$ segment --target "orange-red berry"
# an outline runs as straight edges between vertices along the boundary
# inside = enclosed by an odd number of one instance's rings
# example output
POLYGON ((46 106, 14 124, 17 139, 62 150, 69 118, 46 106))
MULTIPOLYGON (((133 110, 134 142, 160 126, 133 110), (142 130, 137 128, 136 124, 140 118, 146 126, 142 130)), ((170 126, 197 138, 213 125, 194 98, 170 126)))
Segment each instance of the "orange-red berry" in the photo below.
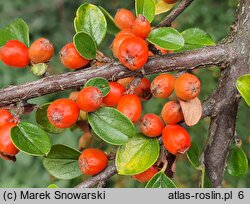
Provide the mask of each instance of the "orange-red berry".
POLYGON ((142 118, 140 122, 139 129, 140 127, 141 132, 145 135, 149 137, 156 137, 161 135, 163 130, 165 126, 161 118, 155 114, 145 114, 142 118))
POLYGON ((165 0, 163 1, 169 4, 173 4, 177 2, 179 0, 165 0))
POLYGON ((159 172, 159 170, 157 169, 158 168, 153 166, 151 167, 145 171, 139 174, 135 175, 132 176, 132 178, 138 181, 143 183, 144 182, 148 182, 155 174, 159 172))
POLYGON ((126 90, 122 85, 116 82, 109 82, 110 90, 110 91, 107 96, 104 97, 103 100, 104 105, 109 106, 116 106, 126 90))
POLYGON ((60 99, 56 100, 50 104, 47 110, 47 115, 50 122, 52 124, 58 128, 66 128, 70 127, 77 122, 79 115, 80 110, 77 104, 73 100, 69 99, 60 99))
POLYGON ((190 148, 191 144, 191 140, 189 135, 187 131, 182 127, 178 125, 174 124, 175 125, 167 125, 164 129, 162 133, 162 138, 164 147, 171 153, 175 155, 175 154, 179 153, 183 154, 190 148))
POLYGON ((138 37, 145 39, 149 34, 151 31, 151 26, 148 20, 143 15, 139 14, 134 23, 132 27, 132 30, 134 34, 138 37))
POLYGON ((200 81, 195 75, 187 73, 185 73, 178 77, 175 82, 175 92, 177 96, 178 97, 183 100, 191 100, 197 97, 200 93, 201 85, 200 81))
POLYGON ((101 92, 98 88, 91 86, 89 87, 83 88, 79 93, 77 99, 77 103, 81 110, 87 112, 93 112, 97 110, 102 104, 103 100, 103 96, 101 92))
POLYGON ((177 101, 168 101, 163 107, 162 112, 161 110, 161 115, 163 119, 166 124, 175 124, 180 122, 183 121, 184 118, 182 110, 179 102, 177 101))
POLYGON ((126 29, 131 29, 134 22, 136 18, 134 14, 130 11, 126 9, 122 8, 123 9, 119 9, 116 14, 114 18, 114 21, 117 27, 121 29, 121 30, 126 29))
POLYGON ((38 39, 32 43, 29 49, 29 54, 30 60, 34 63, 43 63, 49 61, 52 57, 54 53, 54 48, 50 41, 48 39, 44 38, 40 38, 38 39))
POLYGON ((4 126, 6 123, 9 123, 14 121, 14 117, 12 116, 11 112, 8 112, 10 111, 4 109, 0 109, 0 127, 4 126))
POLYGON ((17 40, 9 40, 0 50, 0 58, 4 64, 5 64, 12 67, 20 68, 24 68, 29 65, 30 61, 29 57, 28 50, 27 46, 23 43, 17 40))
POLYGON ((11 140, 10 133, 12 128, 16 126, 16 123, 6 123, 5 125, 0 128, 0 152, 1 152, 5 155, 9 156, 14 157, 19 151, 12 142, 11 140))
POLYGON ((135 89, 135 95, 136 95, 142 99, 146 99, 145 100, 149 99, 152 95, 151 96, 151 92, 150 88, 151 84, 150 80, 146 78, 142 78, 141 82, 139 84, 135 89))
POLYGON ((84 150, 81 154, 78 161, 80 169, 81 170, 83 174, 92 176, 99 173, 107 167, 108 163, 108 156, 102 151, 98 149, 89 148, 89 149, 84 150))
POLYGON ((122 43, 119 48, 118 54, 118 58, 120 62, 121 63, 126 67, 131 70, 137 70, 143 67, 147 61, 148 59, 148 48, 147 44, 143 39, 136 37, 132 37, 125 39, 122 43))
POLYGON ((117 109, 122 113, 128 117, 132 122, 136 123, 140 118, 142 111, 142 109, 141 102, 138 96, 131 94, 126 94, 128 95, 124 95, 120 100, 117 106, 117 109))
POLYGON ((175 81, 175 77, 170 74, 161 74, 158 76, 152 81, 151 86, 151 91, 154 97, 159 98, 166 98, 170 96, 174 90, 175 81))
POLYGON ((76 49, 73 43, 68 43, 61 49, 60 54, 60 59, 63 65, 68 68, 71 69, 78 69, 83 67, 87 65, 90 61, 81 56, 76 49))

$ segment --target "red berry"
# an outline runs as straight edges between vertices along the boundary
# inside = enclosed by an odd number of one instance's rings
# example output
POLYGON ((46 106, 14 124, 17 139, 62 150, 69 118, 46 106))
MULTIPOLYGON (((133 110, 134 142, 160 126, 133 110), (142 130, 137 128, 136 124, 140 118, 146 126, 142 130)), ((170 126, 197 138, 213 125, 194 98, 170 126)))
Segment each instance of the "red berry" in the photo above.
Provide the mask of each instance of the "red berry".
POLYGON ((4 109, 0 109, 0 127, 4 126, 6 123, 9 123, 14 121, 14 117, 12 115, 9 111, 4 109))
POLYGON ((152 81, 151 86, 151 91, 153 95, 157 98, 166 98, 170 96, 174 90, 175 81, 175 77, 169 74, 161 74, 158 76, 152 81))
POLYGON ((38 39, 32 43, 29 49, 29 56, 31 61, 35 63, 43 63, 49 61, 52 57, 54 53, 54 48, 53 46, 48 39, 44 38, 40 38, 38 39))
POLYGON ((47 115, 50 122, 50 123, 59 128, 66 128, 70 127, 77 122, 79 115, 80 110, 78 106, 73 100, 69 99, 60 99, 56 100, 50 104, 47 111, 47 115))
POLYGON ((151 31, 151 26, 149 22, 145 17, 140 14, 139 15, 136 19, 132 27, 132 30, 134 34, 138 37, 145 39, 149 34, 151 31))
POLYGON ((98 149, 89 148, 89 149, 84 150, 81 154, 78 161, 79 163, 80 170, 81 170, 83 174, 92 176, 99 173, 107 167, 108 163, 108 156, 102 151, 98 149))
POLYGON ((182 127, 178 125, 174 124, 175 125, 167 125, 164 129, 162 135, 163 144, 166 149, 171 153, 175 155, 175 154, 179 153, 183 154, 190 148, 191 144, 191 140, 189 135, 187 131, 182 127))
POLYGON ((177 2, 179 0, 165 0, 163 1, 169 4, 173 4, 177 2))
POLYGON ((68 43, 61 49, 60 53, 60 57, 62 64, 66 67, 70 69, 78 69, 83 67, 87 65, 90 61, 81 56, 76 49, 73 43, 68 43))
POLYGON ((16 123, 6 123, 5 125, 0 128, 0 152, 1 152, 6 155, 13 157, 19 152, 19 151, 12 142, 11 140, 10 133, 12 128, 16 126, 16 123))
POLYGON ((126 67, 131 70, 137 70, 143 67, 147 61, 148 59, 148 48, 147 44, 143 39, 136 37, 132 37, 125 39, 122 43, 119 48, 118 54, 118 58, 120 62, 121 63, 126 67))
POLYGON ((161 118, 155 114, 145 114, 142 118, 139 126, 142 133, 147 136, 150 137, 156 137, 161 135, 163 130, 165 126, 161 118))
POLYGON ((135 95, 136 95, 142 99, 146 100, 150 98, 152 95, 151 96, 151 92, 150 88, 151 84, 150 80, 146 78, 142 78, 141 82, 139 84, 135 89, 135 95))
POLYGON ((125 90, 124 86, 123 86, 120 84, 116 82, 109 82, 110 90, 109 94, 103 98, 103 101, 104 105, 109 106, 116 106, 126 90, 125 90))
POLYGON ((141 102, 138 96, 131 94, 126 94, 128 95, 124 95, 120 100, 117 106, 117 109, 122 113, 128 117, 132 122, 136 123, 140 118, 142 111, 142 109, 141 102))
POLYGON ((136 18, 134 14, 130 11, 126 9, 119 9, 116 14, 114 18, 114 19, 116 26, 122 30, 127 29, 131 29, 134 22, 136 18))
POLYGON ((175 124, 181 122, 184 118, 182 110, 180 105, 178 101, 168 101, 164 106, 161 112, 161 115, 163 119, 166 124, 175 124))
POLYGON ((138 181, 143 183, 144 182, 148 182, 155 174, 159 172, 159 170, 155 167, 153 166, 151 167, 145 171, 139 174, 132 176, 132 178, 138 181))
POLYGON ((98 88, 91 86, 89 87, 83 88, 79 93, 77 99, 77 103, 81 110, 87 112, 93 112, 97 110, 101 105, 103 101, 103 96, 101 92, 98 88))
MULTIPOLYGON (((129 33, 121 34, 118 33, 112 43, 112 50, 114 57, 118 57, 118 54, 120 46, 124 40, 128 39, 126 38, 134 37, 134 34, 133 33, 129 33)), ((122 30, 120 33, 123 32, 122 30)))
POLYGON ((27 46, 23 43, 17 40, 10 40, 1 48, 0 53, 0 57, 3 63, 4 63, 9 66, 19 68, 23 68, 29 65, 30 62, 29 57, 28 50, 27 46))

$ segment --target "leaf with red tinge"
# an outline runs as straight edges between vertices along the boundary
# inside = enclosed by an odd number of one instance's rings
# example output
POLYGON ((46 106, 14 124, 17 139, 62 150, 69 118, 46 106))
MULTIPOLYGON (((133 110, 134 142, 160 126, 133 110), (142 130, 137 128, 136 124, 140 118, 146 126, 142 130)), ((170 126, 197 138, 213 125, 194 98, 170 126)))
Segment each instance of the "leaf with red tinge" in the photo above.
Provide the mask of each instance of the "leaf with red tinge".
POLYGON ((195 98, 192 100, 188 101, 184 101, 180 99, 179 100, 184 117, 184 119, 185 123, 189 126, 193 126, 197 124, 201 118, 202 114, 202 105, 200 100, 198 99, 200 98, 195 98))

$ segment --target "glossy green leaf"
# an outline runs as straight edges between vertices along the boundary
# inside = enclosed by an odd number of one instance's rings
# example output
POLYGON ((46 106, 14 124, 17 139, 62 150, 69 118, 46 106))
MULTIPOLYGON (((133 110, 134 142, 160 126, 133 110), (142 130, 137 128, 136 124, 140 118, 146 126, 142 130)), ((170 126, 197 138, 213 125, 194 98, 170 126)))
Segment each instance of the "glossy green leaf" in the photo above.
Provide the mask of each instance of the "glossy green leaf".
POLYGON ((135 0, 135 5, 136 15, 138 16, 140 14, 147 18, 148 21, 151 22, 154 20, 155 14, 155 4, 154 0, 135 0))
POLYGON ((91 4, 86 3, 81 5, 78 9, 76 13, 76 16, 74 20, 74 25, 76 32, 85 32, 92 36, 98 46, 100 45, 106 34, 107 30, 107 22, 105 17, 101 10, 96 6, 92 4, 91 4))
POLYGON ((87 33, 83 32, 78 32, 80 33, 76 33, 73 38, 73 42, 76 48, 80 55, 87 59, 91 60, 95 58, 96 57, 97 49, 96 44, 93 38, 87 33))
POLYGON ((23 19, 19 18, 17 18, 8 25, 0 29, 0 47, 2 46, 8 41, 13 39, 18 40, 29 46, 29 29, 27 24, 23 19))
POLYGON ((53 125, 49 122, 49 120, 47 116, 47 110, 49 106, 52 103, 49 103, 45 104, 39 107, 36 112, 36 120, 37 124, 47 132, 53 134, 58 134, 63 132, 64 130, 65 129, 58 128, 53 125))
POLYGON ((173 28, 167 27, 163 27, 165 28, 159 28, 152 30, 147 39, 148 39, 148 41, 162 48, 169 50, 176 50, 182 48, 184 45, 184 39, 180 33, 176 30, 173 28))
POLYGON ((16 127, 12 128, 11 133, 11 137, 12 141, 17 148, 23 152, 31 155, 38 156, 42 156, 47 155, 51 148, 51 143, 48 134, 41 128, 33 124, 25 122, 20 122, 16 127))
POLYGON ((150 167, 157 161, 159 154, 159 144, 157 139, 155 138, 149 138, 141 134, 138 134, 134 137, 129 139, 127 143, 124 145, 119 147, 116 157, 116 165, 118 172, 118 174, 123 175, 133 175, 141 173, 146 170, 150 167))
POLYGON ((51 184, 46 188, 60 188, 55 184, 51 184))
POLYGON ((88 120, 91 127, 95 133, 97 135, 106 142, 113 145, 122 145, 128 142, 129 138, 133 137, 135 134, 135 128, 133 123, 124 115, 117 110, 113 108, 105 107, 101 107, 97 111, 88 114, 88 120))
POLYGON ((201 29, 197 28, 189 28, 181 33, 185 40, 185 44, 195 45, 208 46, 214 45, 215 43, 211 37, 211 36, 201 29))
POLYGON ((236 84, 237 88, 241 95, 245 100, 249 107, 250 105, 250 74, 246 75, 244 75, 239 77, 236 82, 236 84))
POLYGON ((198 168, 202 165, 201 164, 199 160, 200 154, 198 146, 196 143, 192 143, 190 148, 187 152, 186 154, 188 159, 193 166, 197 169, 200 169, 198 168))
POLYGON ((147 184, 145 187, 146 188, 177 188, 176 184, 168 177, 163 173, 165 172, 161 172, 161 171, 159 172, 152 178, 151 179, 147 184))
POLYGON ((238 147, 234 146, 230 149, 229 155, 227 161, 227 171, 230 175, 235 176, 242 176, 246 174, 248 170, 248 161, 247 157, 242 149, 238 147))
POLYGON ((54 145, 49 153, 43 160, 43 164, 47 171, 52 175, 57 178, 62 179, 72 179, 77 177, 81 175, 82 174, 79 167, 78 163, 78 159, 81 153, 79 151, 64 145, 54 145))
POLYGON ((93 78, 89 80, 86 82, 84 87, 87 87, 92 86, 96 87, 101 91, 103 96, 105 96, 109 93, 110 89, 109 83, 108 80, 104 79, 106 78, 96 77, 98 78, 93 78))
POLYGON ((103 7, 99 6, 100 10, 102 11, 106 18, 107 24, 107 31, 109 34, 116 35, 120 30, 116 25, 114 21, 114 19, 103 7))

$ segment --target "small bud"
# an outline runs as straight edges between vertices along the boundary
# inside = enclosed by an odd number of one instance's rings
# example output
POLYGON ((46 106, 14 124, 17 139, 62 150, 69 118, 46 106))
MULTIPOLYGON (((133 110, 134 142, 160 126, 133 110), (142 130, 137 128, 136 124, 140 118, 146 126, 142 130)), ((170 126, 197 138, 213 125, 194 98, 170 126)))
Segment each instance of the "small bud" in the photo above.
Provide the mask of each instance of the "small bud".
POLYGON ((37 76, 41 76, 45 74, 48 68, 48 65, 44 63, 40 63, 36 64, 33 64, 31 70, 32 73, 37 76))

